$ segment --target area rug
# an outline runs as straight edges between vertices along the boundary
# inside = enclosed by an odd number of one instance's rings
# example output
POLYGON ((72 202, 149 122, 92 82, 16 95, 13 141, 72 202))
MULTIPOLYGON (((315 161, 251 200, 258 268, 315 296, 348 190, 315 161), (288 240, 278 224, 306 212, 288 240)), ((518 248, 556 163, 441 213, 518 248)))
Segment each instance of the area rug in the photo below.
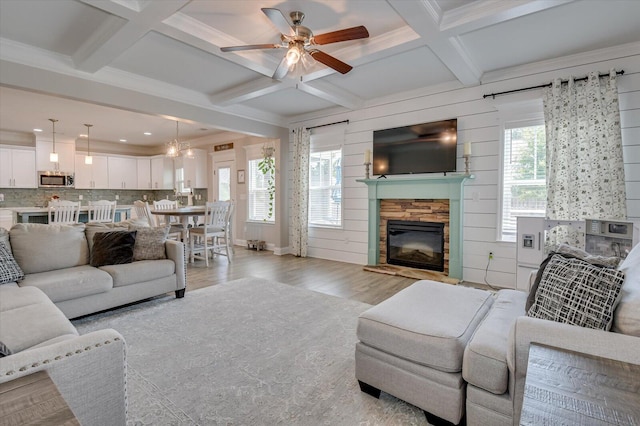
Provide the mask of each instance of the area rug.
POLYGON ((188 292, 183 300, 168 296, 74 321, 80 334, 111 327, 123 335, 128 346, 128 425, 399 425, 426 424, 422 410, 383 393, 378 401, 360 391, 354 373, 354 354, 357 318, 369 305, 257 278, 245 278, 224 284, 188 292))

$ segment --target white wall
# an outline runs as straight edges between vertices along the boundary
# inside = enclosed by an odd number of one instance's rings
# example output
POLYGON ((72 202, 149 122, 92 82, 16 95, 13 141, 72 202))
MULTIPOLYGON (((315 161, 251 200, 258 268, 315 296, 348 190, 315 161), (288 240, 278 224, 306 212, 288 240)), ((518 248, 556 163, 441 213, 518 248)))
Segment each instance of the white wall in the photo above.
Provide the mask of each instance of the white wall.
MULTIPOLYGON (((609 68, 624 69, 625 73, 618 81, 624 151, 628 213, 629 219, 640 219, 640 53, 637 44, 520 67, 484 75, 483 85, 466 88, 454 83, 424 89, 420 94, 414 92, 369 102, 363 108, 345 113, 333 111, 323 116, 299 117, 290 127, 310 126, 349 119, 350 123, 340 133, 344 132, 343 166, 344 230, 310 229, 309 256, 360 264, 367 264, 367 191, 365 185, 354 181, 364 177, 363 155, 364 149, 372 149, 373 131, 381 129, 452 118, 458 118, 458 170, 464 170, 462 158, 462 143, 468 141, 473 142, 472 173, 477 177, 466 185, 464 207, 464 280, 483 283, 489 250, 495 254, 486 277, 489 283, 504 287, 515 288, 515 243, 496 242, 498 202, 500 127, 496 102, 505 103, 505 98, 483 99, 483 94, 516 89, 548 83, 554 78, 581 77, 591 71, 608 72, 609 68)), ((507 96, 516 101, 543 96, 541 89, 507 96)))

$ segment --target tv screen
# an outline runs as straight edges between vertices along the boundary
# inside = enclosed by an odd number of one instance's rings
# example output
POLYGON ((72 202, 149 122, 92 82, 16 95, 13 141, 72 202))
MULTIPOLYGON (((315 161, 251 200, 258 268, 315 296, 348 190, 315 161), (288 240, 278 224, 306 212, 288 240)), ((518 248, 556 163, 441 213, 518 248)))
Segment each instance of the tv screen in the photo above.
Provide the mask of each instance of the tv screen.
POLYGON ((373 175, 380 175, 456 172, 457 119, 450 119, 436 122, 419 124, 396 128, 374 131, 373 140, 373 175))

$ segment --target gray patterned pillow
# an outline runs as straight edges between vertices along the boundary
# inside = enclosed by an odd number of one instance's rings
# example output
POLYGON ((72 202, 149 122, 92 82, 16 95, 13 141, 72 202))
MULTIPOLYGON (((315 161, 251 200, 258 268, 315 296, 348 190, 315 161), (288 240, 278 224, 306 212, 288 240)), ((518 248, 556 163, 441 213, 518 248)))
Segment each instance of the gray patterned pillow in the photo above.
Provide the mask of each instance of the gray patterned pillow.
POLYGON ((145 260, 149 260, 166 259, 165 244, 169 230, 169 227, 157 227, 155 228, 145 227, 139 228, 132 228, 137 230, 136 240, 134 248, 133 261, 145 260))
POLYGON ((12 353, 10 349, 2 342, 0 340, 0 358, 3 357, 7 356, 12 355, 12 353))
POLYGON ((4 284, 13 282, 18 281, 24 278, 24 273, 16 261, 11 252, 3 243, 0 243, 0 284, 4 284))
POLYGON ((527 316, 596 329, 607 330, 611 328, 614 310, 619 300, 621 288, 624 280, 624 273, 612 268, 595 265, 577 258, 567 258, 556 253, 551 258, 543 271, 533 304, 527 312, 527 316))
POLYGON ((0 228, 0 244, 3 244, 7 247, 9 251, 11 251, 11 247, 9 237, 10 235, 8 230, 4 228, 0 228))

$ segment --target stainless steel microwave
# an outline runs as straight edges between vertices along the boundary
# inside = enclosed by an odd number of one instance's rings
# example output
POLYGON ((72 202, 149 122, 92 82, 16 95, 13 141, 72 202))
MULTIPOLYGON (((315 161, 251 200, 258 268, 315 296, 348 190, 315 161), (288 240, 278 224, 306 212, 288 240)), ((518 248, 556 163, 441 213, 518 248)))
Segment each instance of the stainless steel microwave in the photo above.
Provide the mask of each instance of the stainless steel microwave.
POLYGON ((74 188, 74 174, 70 173, 51 171, 39 171, 38 174, 38 186, 42 188, 74 188))

